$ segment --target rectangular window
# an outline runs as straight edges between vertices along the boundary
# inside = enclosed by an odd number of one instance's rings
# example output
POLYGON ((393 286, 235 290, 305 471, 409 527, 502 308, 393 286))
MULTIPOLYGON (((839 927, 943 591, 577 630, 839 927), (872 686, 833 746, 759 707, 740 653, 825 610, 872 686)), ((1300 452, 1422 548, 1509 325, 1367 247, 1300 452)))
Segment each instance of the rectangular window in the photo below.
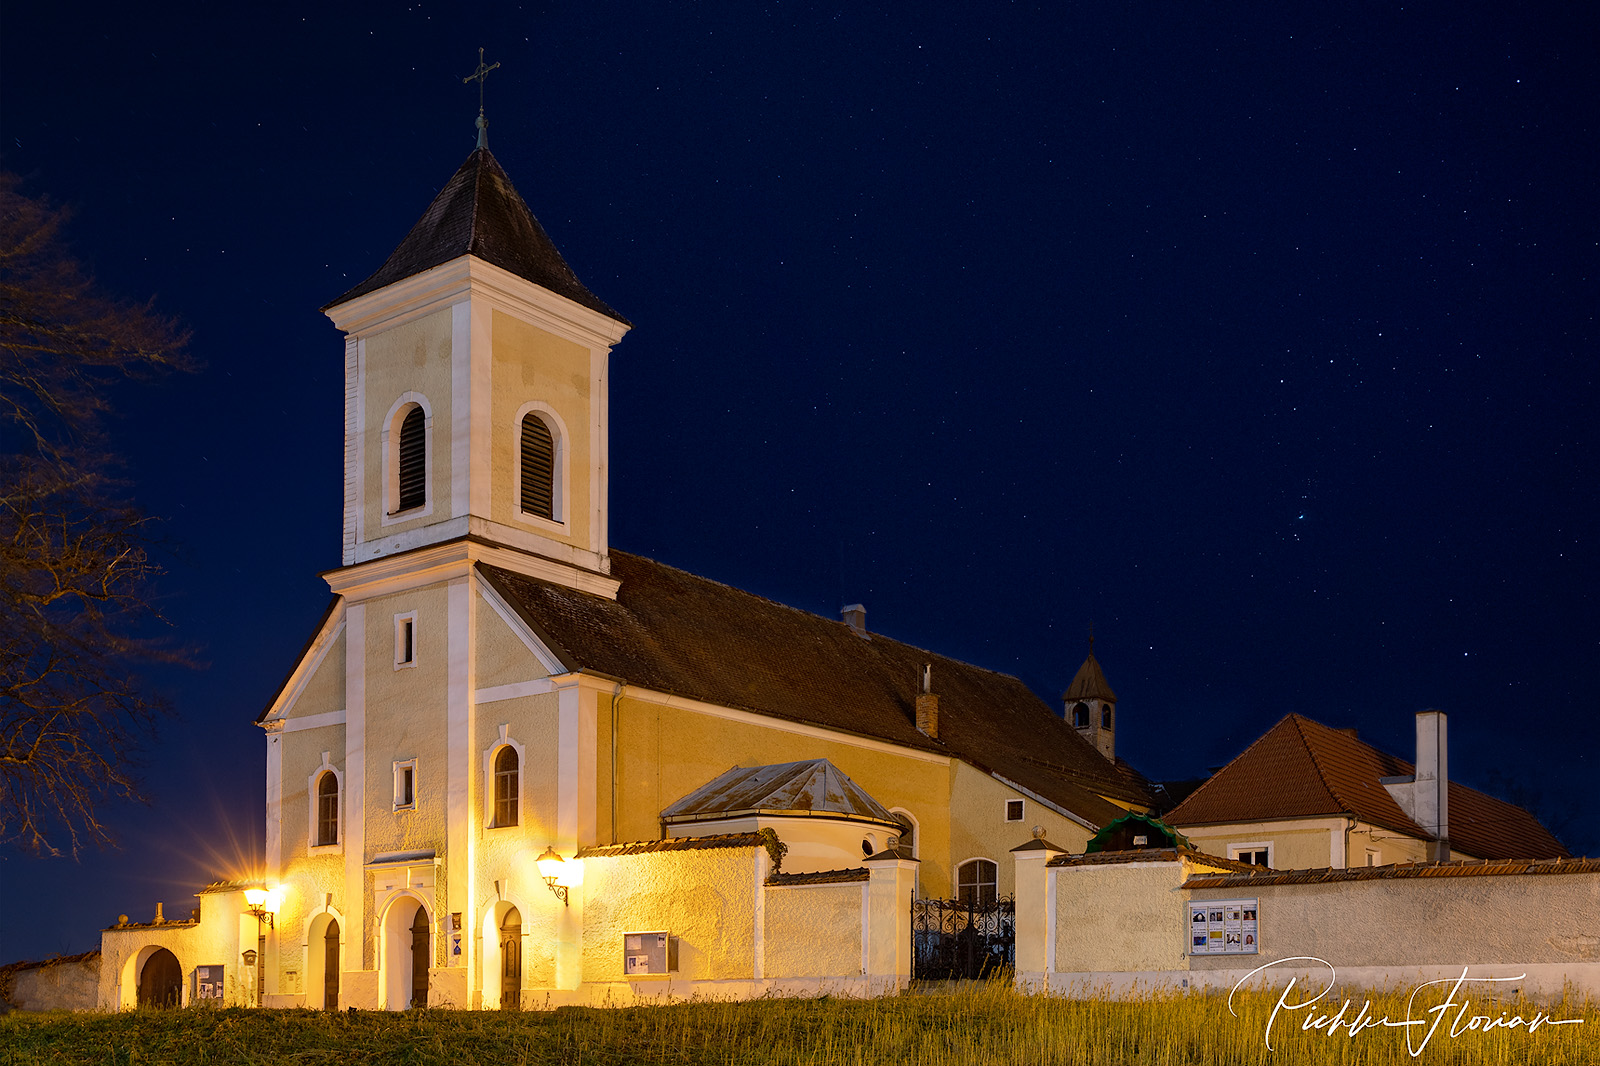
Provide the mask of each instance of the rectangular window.
POLYGON ((1381 865, 1381 858, 1379 849, 1368 849, 1365 852, 1366 866, 1373 867, 1381 865))
POLYGON ((414 808, 416 800, 416 759, 394 763, 394 805, 397 810, 414 808))
POLYGON ((1271 867, 1270 843, 1247 843, 1229 846, 1229 857, 1237 861, 1264 867, 1271 867))
POLYGON ((395 615, 395 667, 397 668, 416 665, 416 611, 395 615))
POLYGON ((1024 820, 1024 801, 1019 799, 1006 800, 1005 815, 1006 821, 1011 822, 1018 822, 1024 820))

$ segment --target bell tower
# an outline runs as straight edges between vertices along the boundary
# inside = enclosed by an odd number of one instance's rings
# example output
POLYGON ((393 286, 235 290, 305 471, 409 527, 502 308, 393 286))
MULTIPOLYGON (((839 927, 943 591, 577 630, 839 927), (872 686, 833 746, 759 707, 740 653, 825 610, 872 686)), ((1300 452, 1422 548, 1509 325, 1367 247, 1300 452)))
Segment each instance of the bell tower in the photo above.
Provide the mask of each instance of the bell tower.
POLYGON ((1116 695, 1107 682, 1093 651, 1094 638, 1091 634, 1089 653, 1063 696, 1064 716, 1069 724, 1095 747, 1108 760, 1115 761, 1116 695))
POLYGON ((610 351, 632 325, 580 283, 481 138, 479 143, 377 272, 322 309, 346 336, 343 563, 347 568, 453 541, 497 550, 497 564, 592 590, 608 582, 608 396, 610 351))

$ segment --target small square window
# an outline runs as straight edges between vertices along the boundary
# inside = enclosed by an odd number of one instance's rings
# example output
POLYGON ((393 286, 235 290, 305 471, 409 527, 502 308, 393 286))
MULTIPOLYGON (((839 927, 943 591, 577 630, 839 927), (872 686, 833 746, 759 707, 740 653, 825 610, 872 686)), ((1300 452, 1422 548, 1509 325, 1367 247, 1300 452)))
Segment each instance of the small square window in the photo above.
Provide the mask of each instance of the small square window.
POLYGON ((395 615, 395 657, 394 662, 396 669, 416 665, 416 611, 395 615))
POLYGON ((1381 865, 1381 854, 1379 849, 1369 849, 1365 851, 1366 866, 1373 867, 1381 865))
POLYGON ((394 763, 394 806, 396 810, 414 808, 416 804, 416 759, 394 763))
POLYGON ((1024 801, 1019 799, 1006 800, 1005 815, 1007 822, 1015 822, 1024 820, 1024 801))

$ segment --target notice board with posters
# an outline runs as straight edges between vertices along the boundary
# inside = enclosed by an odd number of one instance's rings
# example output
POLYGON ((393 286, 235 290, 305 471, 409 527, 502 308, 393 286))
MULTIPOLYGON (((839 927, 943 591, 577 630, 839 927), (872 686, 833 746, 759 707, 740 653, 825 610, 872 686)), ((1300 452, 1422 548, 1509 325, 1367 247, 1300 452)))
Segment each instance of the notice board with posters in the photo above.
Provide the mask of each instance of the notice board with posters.
POLYGON ((1260 951, 1260 940, 1257 898, 1226 900, 1192 900, 1188 906, 1187 952, 1192 955, 1254 954, 1260 951))

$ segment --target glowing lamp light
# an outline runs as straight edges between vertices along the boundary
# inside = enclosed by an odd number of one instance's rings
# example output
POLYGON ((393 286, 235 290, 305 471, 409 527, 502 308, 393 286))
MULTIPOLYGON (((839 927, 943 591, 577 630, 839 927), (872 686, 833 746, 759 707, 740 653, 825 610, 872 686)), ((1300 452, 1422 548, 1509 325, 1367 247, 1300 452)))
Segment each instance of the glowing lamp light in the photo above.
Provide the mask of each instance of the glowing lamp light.
MULTIPOLYGON (((551 845, 536 860, 541 876, 549 888, 565 905, 570 906, 568 889, 573 871, 568 868, 577 866, 576 862, 568 863, 551 845)), ((576 874, 581 881, 581 867, 577 867, 576 874)))

